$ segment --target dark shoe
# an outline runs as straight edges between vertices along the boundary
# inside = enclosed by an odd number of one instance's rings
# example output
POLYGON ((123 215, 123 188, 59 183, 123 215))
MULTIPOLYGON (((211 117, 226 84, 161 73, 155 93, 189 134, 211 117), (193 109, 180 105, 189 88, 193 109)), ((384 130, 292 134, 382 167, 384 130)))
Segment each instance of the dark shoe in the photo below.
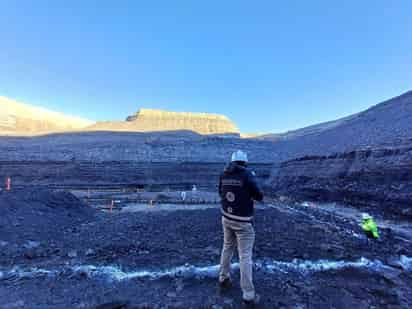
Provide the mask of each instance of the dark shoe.
POLYGON ((260 295, 256 294, 254 299, 250 300, 244 300, 243 298, 243 304, 245 308, 256 308, 260 303, 260 295))
POLYGON ((219 282, 219 291, 222 292, 226 291, 232 288, 233 285, 231 280, 228 278, 223 281, 219 282))

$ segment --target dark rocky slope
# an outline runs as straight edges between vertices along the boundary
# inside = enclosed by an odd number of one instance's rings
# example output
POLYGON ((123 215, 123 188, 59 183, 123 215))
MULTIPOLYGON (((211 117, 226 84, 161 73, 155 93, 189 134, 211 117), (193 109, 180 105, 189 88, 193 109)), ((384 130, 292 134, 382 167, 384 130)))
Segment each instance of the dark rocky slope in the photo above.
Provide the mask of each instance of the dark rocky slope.
POLYGON ((195 184, 215 190, 219 175, 230 157, 232 152, 238 149, 245 149, 250 155, 252 165, 262 181, 267 179, 276 156, 272 142, 266 141, 247 140, 238 138, 204 136, 188 132, 136 133, 93 132, 83 133, 59 134, 28 138, 18 137, 0 137, 0 177, 11 176, 14 185, 31 185, 76 186, 131 185, 142 185, 185 186, 195 184))
POLYGON ((93 162, 116 161, 155 162, 225 162, 230 158, 231 152, 240 148, 248 152, 252 162, 261 163, 272 163, 278 160, 273 143, 269 141, 250 140, 231 137, 205 136, 188 131, 168 131, 155 133, 119 132, 92 132, 59 134, 31 137, 0 137, 0 161, 26 161, 30 160, 43 161, 89 161, 93 162))
MULTIPOLYGON (((51 191, 37 187, 23 190, 18 190, 14 189, 10 192, 0 191, 0 207, 1 211, 0 222, 0 240, 7 241, 0 253, 0 259, 4 264, 12 264, 14 260, 1 260, 7 250, 21 250, 28 249, 24 252, 29 254, 34 254, 31 242, 42 238, 44 242, 59 239, 66 229, 70 229, 88 220, 92 220, 95 214, 95 210, 87 206, 80 200, 70 193, 61 191, 51 191), (28 242, 25 244, 18 244, 23 239, 28 242)), ((46 250, 53 250, 53 248, 49 248, 46 250)))
POLYGON ((278 195, 286 195, 301 199, 337 201, 342 201, 380 211, 388 214, 407 215, 412 215, 412 157, 411 153, 412 141, 412 90, 400 96, 386 101, 358 114, 335 121, 306 128, 292 132, 276 138, 276 148, 282 155, 282 162, 277 162, 267 187, 269 191, 278 195))
POLYGON ((309 156, 285 162, 278 165, 274 170, 269 183, 270 189, 278 195, 286 195, 301 199, 307 199, 327 201, 342 201, 360 206, 369 206, 373 209, 388 214, 412 217, 412 141, 396 146, 360 150, 326 156, 309 156))
MULTIPOLYGON (((211 163, 207 162, 146 162, 124 161, 106 161, 102 162, 76 161, 3 161, 0 165, 0 175, 12 175, 13 186, 19 187, 37 185, 58 188, 80 188, 111 187, 128 187, 132 188, 141 187, 148 189, 190 189, 195 184, 199 189, 216 190, 219 177, 225 166, 224 162, 211 163)), ((268 181, 273 164, 258 163, 249 165, 257 173, 259 181, 263 182, 268 181)))
MULTIPOLYGON (((250 159, 262 180, 267 180, 272 164, 278 164, 306 156, 326 156, 336 153, 344 153, 368 148, 397 147, 405 140, 412 137, 412 91, 382 103, 366 111, 344 119, 286 134, 276 141, 257 139, 245 139, 232 137, 206 136, 187 131, 180 131, 149 133, 125 132, 92 132, 57 134, 33 137, 0 137, 0 177, 12 176, 14 183, 21 185, 44 184, 69 186, 73 185, 92 184, 99 185, 112 183, 125 185, 144 184, 185 185, 192 182, 212 188, 217 181, 217 176, 233 151, 242 149, 248 152, 250 159)), ((362 181, 370 181, 370 186, 375 186, 374 179, 364 176, 362 181)), ((277 184, 274 190, 283 186, 279 184, 285 177, 271 182, 277 184)), ((363 174, 360 166, 358 174, 363 174)), ((388 162, 388 171, 392 163, 388 162)), ((290 167, 291 175, 295 174, 290 167)), ((332 161, 326 160, 325 165, 332 161)), ((273 178, 277 175, 275 171, 273 178)))
POLYGON ((275 135, 273 139, 266 135, 266 139, 277 141, 278 149, 288 149, 291 156, 296 157, 318 154, 323 155, 339 152, 345 152, 362 148, 379 145, 390 142, 394 144, 405 139, 411 138, 412 134, 412 90, 403 94, 376 105, 367 110, 345 118, 313 126, 294 131, 281 135, 275 135))

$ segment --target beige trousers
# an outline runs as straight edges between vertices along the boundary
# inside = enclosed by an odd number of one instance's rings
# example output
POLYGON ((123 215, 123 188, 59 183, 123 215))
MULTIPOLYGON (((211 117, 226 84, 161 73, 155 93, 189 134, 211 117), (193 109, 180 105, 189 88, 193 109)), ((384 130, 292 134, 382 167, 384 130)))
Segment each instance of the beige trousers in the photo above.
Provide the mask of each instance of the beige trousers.
POLYGON ((220 275, 219 280, 221 282, 230 277, 230 267, 236 244, 237 246, 240 264, 240 282, 244 300, 251 300, 255 298, 255 291, 253 283, 253 266, 252 257, 255 238, 255 232, 252 224, 234 221, 222 217, 222 223, 224 235, 224 242, 221 256, 220 267, 220 275))

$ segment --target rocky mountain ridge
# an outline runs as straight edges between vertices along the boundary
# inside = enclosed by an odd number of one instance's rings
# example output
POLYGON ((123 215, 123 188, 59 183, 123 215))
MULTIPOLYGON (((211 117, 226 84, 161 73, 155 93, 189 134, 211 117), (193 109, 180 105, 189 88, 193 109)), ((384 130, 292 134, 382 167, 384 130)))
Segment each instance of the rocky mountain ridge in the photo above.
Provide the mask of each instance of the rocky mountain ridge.
POLYGON ((325 156, 308 156, 281 163, 274 168, 268 186, 275 194, 289 196, 303 200, 332 201, 338 201, 368 208, 372 211, 403 217, 412 217, 412 138, 400 145, 365 149, 325 156))
POLYGON ((278 137, 275 143, 277 152, 283 154, 282 159, 275 164, 270 180, 267 184, 268 190, 276 195, 283 195, 303 200, 328 201, 335 201, 349 203, 359 207, 397 216, 410 216, 412 212, 410 207, 412 199, 412 184, 410 176, 412 171, 412 90, 402 95, 386 101, 358 114, 337 121, 300 130, 285 137, 278 137))
POLYGON ((42 108, 18 102, 4 97, 0 97, 0 135, 19 135, 23 136, 40 135, 64 132, 100 131, 147 132, 186 131, 191 131, 195 133, 206 135, 225 135, 240 136, 240 132, 236 125, 225 116, 221 115, 204 113, 170 112, 166 111, 149 109, 141 109, 135 114, 127 117, 125 121, 105 121, 95 122, 77 117, 69 116, 42 108))
POLYGON ((343 118, 333 121, 323 123, 282 134, 272 134, 260 136, 260 139, 276 141, 281 144, 285 143, 293 147, 300 145, 312 146, 313 150, 308 149, 307 153, 322 154, 347 151, 385 143, 409 138, 412 134, 412 90, 408 92, 380 103, 362 112, 343 118))
POLYGON ((92 124, 92 121, 72 116, 68 116, 61 113, 50 111, 46 109, 25 104, 0 96, 0 134, 5 135, 12 135, 17 134, 21 135, 44 134, 52 132, 62 132, 83 129, 92 124))

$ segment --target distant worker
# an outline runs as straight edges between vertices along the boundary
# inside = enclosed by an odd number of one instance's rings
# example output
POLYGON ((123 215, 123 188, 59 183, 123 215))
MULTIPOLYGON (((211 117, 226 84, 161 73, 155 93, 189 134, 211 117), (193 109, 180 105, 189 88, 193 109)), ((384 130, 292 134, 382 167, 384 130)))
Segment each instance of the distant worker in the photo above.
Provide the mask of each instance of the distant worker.
POLYGON ((361 226, 367 237, 373 239, 377 239, 379 238, 379 234, 377 226, 375 222, 370 214, 364 213, 362 215, 362 222, 361 226))
POLYGON ((255 233, 252 222, 254 211, 254 200, 259 201, 263 201, 263 194, 256 181, 254 172, 247 170, 247 163, 248 161, 247 154, 239 150, 232 154, 231 162, 220 177, 219 186, 219 194, 221 198, 222 210, 222 223, 224 235, 224 242, 221 255, 220 268, 219 285, 222 292, 232 287, 232 283, 230 277, 230 267, 232 258, 236 244, 237 246, 240 264, 240 283, 243 295, 243 301, 246 305, 251 306, 258 304, 260 297, 255 292, 253 281, 253 266, 252 257, 255 238, 255 233))
POLYGON ((7 191, 10 191, 11 189, 11 177, 7 177, 6 180, 5 186, 7 191))

